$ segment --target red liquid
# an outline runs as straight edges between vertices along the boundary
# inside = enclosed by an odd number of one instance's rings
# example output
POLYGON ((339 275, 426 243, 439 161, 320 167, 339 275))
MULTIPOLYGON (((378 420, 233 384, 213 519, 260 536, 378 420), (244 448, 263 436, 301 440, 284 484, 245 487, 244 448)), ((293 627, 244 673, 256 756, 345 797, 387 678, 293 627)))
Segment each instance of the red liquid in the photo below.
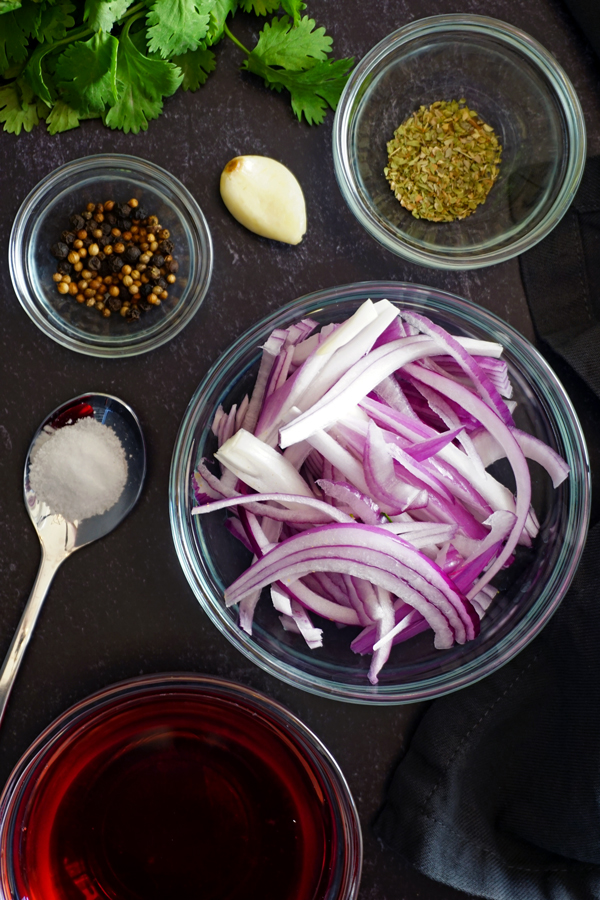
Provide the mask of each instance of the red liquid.
POLYGON ((215 698, 170 695, 127 701, 61 752, 41 778, 16 829, 13 856, 18 896, 36 900, 268 900, 314 900, 325 895, 335 848, 330 810, 318 771, 301 753, 285 728, 230 701, 215 698))

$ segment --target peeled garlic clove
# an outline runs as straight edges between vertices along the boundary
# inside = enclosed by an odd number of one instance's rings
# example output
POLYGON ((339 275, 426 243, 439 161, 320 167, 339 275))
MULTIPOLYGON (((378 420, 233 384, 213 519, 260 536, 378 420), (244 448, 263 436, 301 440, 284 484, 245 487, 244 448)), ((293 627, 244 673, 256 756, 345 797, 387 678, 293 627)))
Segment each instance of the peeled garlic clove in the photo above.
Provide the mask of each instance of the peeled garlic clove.
POLYGON ((282 164, 271 158, 250 155, 236 157, 228 162, 221 175, 220 190, 223 201, 230 212, 241 224, 258 235, 291 244, 298 244, 306 231, 306 207, 302 190, 295 176, 282 164))

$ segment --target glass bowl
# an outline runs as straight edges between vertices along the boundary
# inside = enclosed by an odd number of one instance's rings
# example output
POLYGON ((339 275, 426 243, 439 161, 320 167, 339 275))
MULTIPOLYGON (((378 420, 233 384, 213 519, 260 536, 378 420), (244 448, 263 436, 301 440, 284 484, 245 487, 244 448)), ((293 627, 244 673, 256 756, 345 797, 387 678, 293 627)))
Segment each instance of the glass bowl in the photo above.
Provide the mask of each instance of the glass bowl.
POLYGON ((184 185, 168 172, 149 161, 128 155, 109 154, 90 156, 66 163, 41 180, 20 206, 12 229, 9 247, 9 266, 14 289, 26 313, 46 335, 69 349, 88 355, 103 357, 122 357, 138 355, 163 345, 183 329, 197 312, 207 292, 212 272, 212 243, 207 223, 196 201, 184 185), (69 227, 69 217, 84 210, 88 202, 99 203, 110 199, 123 203, 134 197, 170 231, 179 267, 176 284, 169 286, 169 298, 146 312, 134 323, 116 314, 104 319, 98 310, 81 305, 70 295, 60 295, 52 279, 57 263, 49 249, 69 227))
POLYGON ((189 403, 175 444, 170 477, 170 514, 174 542, 183 570, 200 604, 216 627, 248 658, 283 681, 316 694, 359 703, 400 703, 432 698, 467 685, 496 670, 514 656, 540 631, 560 603, 576 570, 586 537, 590 502, 589 462, 583 433, 566 392, 543 358, 518 332, 492 314, 466 300, 435 289, 394 282, 369 282, 333 288, 305 296, 272 314, 239 338, 207 374, 189 403), (388 299, 399 307, 419 310, 454 334, 490 339, 502 343, 518 406, 514 416, 518 426, 554 447, 570 465, 571 477, 555 491, 546 473, 531 463, 532 503, 540 521, 540 532, 531 551, 520 553, 516 562, 493 580, 500 591, 483 620, 479 638, 446 651, 435 651, 430 632, 394 647, 375 687, 366 680, 370 657, 353 654, 349 645, 359 628, 342 628, 315 616, 315 624, 323 628, 323 648, 310 650, 299 635, 285 632, 268 598, 264 597, 256 608, 252 638, 238 627, 236 607, 225 608, 223 590, 250 564, 250 556, 224 526, 225 512, 193 517, 192 473, 197 462, 217 449, 210 425, 220 403, 226 411, 252 389, 263 343, 273 329, 285 327, 308 316, 323 324, 346 319, 366 299, 388 299))
POLYGON ((316 736, 280 704, 253 690, 218 678, 188 674, 142 677, 107 688, 71 707, 42 733, 17 764, 0 799, 0 875, 2 896, 7 900, 90 897, 153 898, 200 895, 207 900, 352 900, 357 896, 362 860, 362 838, 355 805, 339 766, 316 736))
POLYGON ((498 263, 530 249, 556 226, 571 202, 581 179, 586 156, 586 132, 581 106, 572 84, 553 56, 530 36, 509 24, 482 16, 457 14, 436 16, 416 21, 390 34, 363 57, 350 76, 337 109, 333 131, 333 152, 336 177, 345 201, 362 226, 387 249, 419 265, 445 269, 471 269, 498 263), (464 220, 441 224, 413 217, 396 199, 382 171, 387 164, 387 145, 397 127, 419 107, 441 100, 463 99, 494 129, 503 147, 500 173, 484 204, 464 220))

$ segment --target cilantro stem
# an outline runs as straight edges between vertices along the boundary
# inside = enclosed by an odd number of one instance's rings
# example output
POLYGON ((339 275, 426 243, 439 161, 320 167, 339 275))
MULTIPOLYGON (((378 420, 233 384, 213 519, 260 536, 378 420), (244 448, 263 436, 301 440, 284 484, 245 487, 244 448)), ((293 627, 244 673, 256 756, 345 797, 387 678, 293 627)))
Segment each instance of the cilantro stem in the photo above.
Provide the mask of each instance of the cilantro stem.
POLYGON ((233 34, 228 27, 226 23, 224 23, 224 32, 245 54, 249 56, 250 52, 233 34))
POLYGON ((135 15, 141 10, 147 7, 147 3, 146 0, 141 0, 143 1, 139 3, 127 10, 125 14, 119 19, 116 21, 120 24, 125 20, 135 15))

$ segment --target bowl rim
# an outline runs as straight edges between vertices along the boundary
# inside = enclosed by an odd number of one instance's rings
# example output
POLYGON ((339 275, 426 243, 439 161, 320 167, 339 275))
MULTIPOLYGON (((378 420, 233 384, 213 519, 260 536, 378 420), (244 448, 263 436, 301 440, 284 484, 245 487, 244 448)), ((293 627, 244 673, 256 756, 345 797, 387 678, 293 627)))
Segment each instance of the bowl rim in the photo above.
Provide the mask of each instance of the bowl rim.
MULTIPOLYGON (((188 583, 208 618, 229 641, 252 662, 284 682, 318 696, 369 705, 393 705, 432 699, 474 683, 502 666, 524 649, 548 622, 560 604, 575 574, 585 542, 589 521, 591 497, 590 463, 583 431, 569 397, 555 373, 538 351, 517 330, 494 314, 472 302, 440 289, 406 282, 371 281, 337 286, 307 294, 270 313, 235 340, 207 372, 190 400, 181 423, 173 451, 169 481, 169 512, 175 549, 188 583), (566 428, 573 444, 565 447, 566 461, 578 469, 569 494, 570 519, 577 518, 577 542, 571 559, 564 542, 552 578, 535 605, 502 640, 457 669, 405 685, 369 685, 350 685, 306 674, 263 650, 225 614, 224 606, 212 601, 210 588, 197 566, 195 545, 191 539, 187 510, 196 420, 211 392, 228 377, 240 351, 252 343, 258 356, 260 345, 272 329, 289 324, 293 315, 302 318, 334 306, 340 301, 388 298, 393 302, 406 302, 406 293, 414 295, 409 302, 427 302, 427 308, 460 315, 466 323, 474 315, 479 328, 485 329, 490 339, 503 343, 517 359, 533 366, 551 385, 560 404, 561 421, 555 424, 564 438, 566 428), (549 603, 546 598, 551 586, 555 591, 549 603), (562 581, 555 586, 560 569, 562 581)), ((545 391, 547 403, 555 396, 545 391)))
POLYGON ((202 304, 210 285, 213 267, 213 244, 207 221, 197 201, 185 185, 166 169, 149 160, 131 154, 101 153, 70 160, 50 172, 35 185, 22 202, 13 222, 9 240, 9 268, 13 288, 23 308, 29 317, 45 335, 64 347, 84 355, 105 358, 119 358, 136 356, 160 347, 169 341, 188 325, 202 304), (119 342, 106 337, 97 338, 91 334, 87 340, 71 331, 65 332, 54 325, 42 311, 43 304, 26 276, 23 258, 30 216, 35 208, 42 203, 44 208, 65 179, 72 176, 80 177, 92 171, 102 172, 120 167, 131 170, 131 180, 135 182, 135 175, 151 178, 159 184, 168 185, 182 207, 183 214, 198 246, 201 256, 197 263, 198 271, 193 283, 186 288, 189 292, 183 311, 162 331, 153 335, 133 334, 131 339, 119 342))
POLYGON ((475 269, 497 264, 517 256, 537 244, 556 226, 571 204, 581 180, 585 164, 587 142, 585 121, 580 101, 571 81, 559 63, 546 48, 526 32, 507 22, 483 15, 445 14, 418 19, 387 35, 362 58, 351 73, 340 99, 335 116, 332 136, 334 169, 339 189, 350 210, 367 232, 388 250, 416 264, 436 269, 457 270, 475 269), (398 48, 416 38, 443 32, 482 34, 493 37, 521 52, 542 71, 553 88, 560 103, 567 129, 569 153, 562 184, 552 207, 533 229, 507 246, 490 250, 475 257, 470 254, 440 251, 432 252, 408 244, 382 227, 359 195, 353 178, 348 145, 349 126, 361 86, 377 64, 398 48))
POLYGON ((320 769, 339 819, 340 845, 345 856, 342 871, 338 873, 324 900, 357 900, 363 861, 363 842, 361 825, 355 801, 347 781, 336 759, 317 735, 297 716, 281 703, 255 688, 215 675, 186 672, 167 672, 133 677, 105 687, 76 702, 50 723, 29 746, 12 770, 0 797, 0 885, 4 890, 2 895, 13 899, 11 855, 7 851, 22 794, 43 759, 53 759, 60 750, 62 740, 68 735, 89 727, 114 704, 130 702, 139 696, 164 696, 170 693, 189 691, 240 705, 246 710, 272 718, 283 733, 289 732, 297 741, 303 756, 320 769))

